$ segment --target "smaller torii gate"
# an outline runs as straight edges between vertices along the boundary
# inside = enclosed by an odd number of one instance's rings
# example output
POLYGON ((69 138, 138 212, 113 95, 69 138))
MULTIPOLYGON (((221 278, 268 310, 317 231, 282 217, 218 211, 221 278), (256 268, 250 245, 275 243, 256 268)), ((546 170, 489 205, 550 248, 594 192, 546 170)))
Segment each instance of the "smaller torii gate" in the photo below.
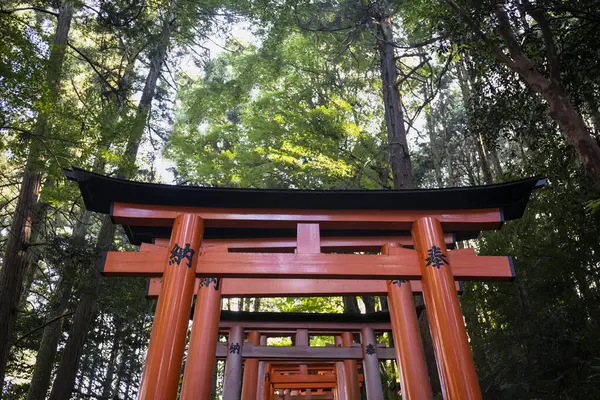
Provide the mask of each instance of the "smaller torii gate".
POLYGON ((169 232, 169 247, 131 253, 108 252, 103 273, 110 275, 163 277, 162 287, 157 306, 140 392, 142 399, 174 399, 177 395, 188 322, 196 278, 200 278, 181 399, 205 398, 209 395, 219 320, 221 293, 228 279, 264 280, 283 279, 387 281, 392 330, 400 340, 397 356, 401 371, 402 392, 412 399, 431 398, 431 392, 423 358, 410 281, 421 280, 444 397, 450 399, 481 399, 481 394, 458 299, 455 280, 509 281, 515 277, 510 257, 476 256, 473 250, 447 250, 446 235, 473 237, 480 231, 499 229, 504 221, 521 217, 533 188, 543 185, 544 180, 532 178, 497 185, 429 190, 375 191, 319 191, 227 189, 146 184, 115 179, 73 168, 67 175, 78 182, 87 209, 110 214, 114 222, 123 226, 131 238, 138 227, 147 227, 169 232), (323 254, 321 237, 366 237, 399 236, 411 237, 414 249, 403 248, 397 241, 384 244, 380 254, 323 254), (232 252, 225 246, 212 249, 201 244, 209 239, 245 239, 250 238, 296 239, 296 253, 276 250, 268 253, 232 252))
MULTIPOLYGON (((242 364, 241 359, 245 362, 241 400, 261 399, 274 391, 268 385, 272 383, 284 383, 285 379, 275 382, 269 380, 266 390, 261 384, 261 377, 269 372, 269 365, 293 362, 303 374, 307 374, 309 363, 331 362, 336 371, 336 380, 329 379, 326 385, 313 388, 336 388, 341 390, 336 398, 340 400, 359 397, 359 385, 364 378, 355 374, 358 366, 362 366, 368 399, 381 399, 383 395, 378 361, 395 359, 396 353, 395 348, 388 348, 382 343, 377 343, 376 334, 391 333, 392 328, 388 312, 382 312, 371 314, 340 314, 241 312, 222 311, 219 326, 220 333, 228 335, 229 339, 227 344, 223 343, 218 344, 216 354, 218 359, 227 359, 224 395, 224 399, 238 399, 242 364), (310 346, 309 336, 333 336, 337 342, 337 346, 316 347, 310 346), (266 346, 267 337, 291 337, 295 346, 266 346), (244 332, 247 332, 248 342, 243 342, 244 332), (360 337, 360 344, 353 342, 356 337, 360 337)), ((287 384, 309 383, 310 377, 287 380, 287 384)), ((308 388, 300 386, 278 387, 288 389, 308 388)), ((319 383, 317 378, 315 384, 319 383)))

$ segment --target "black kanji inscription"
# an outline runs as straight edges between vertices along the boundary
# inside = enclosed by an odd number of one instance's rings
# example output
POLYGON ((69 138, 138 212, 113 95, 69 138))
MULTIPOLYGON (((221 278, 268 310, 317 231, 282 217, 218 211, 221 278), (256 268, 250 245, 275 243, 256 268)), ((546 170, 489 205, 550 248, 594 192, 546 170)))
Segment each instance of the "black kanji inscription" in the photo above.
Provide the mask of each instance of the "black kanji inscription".
POLYGON ((447 255, 443 254, 440 248, 434 245, 428 251, 428 256, 426 259, 426 266, 433 266, 438 269, 444 264, 448 265, 447 255))
POLYGON ((376 350, 373 344, 371 343, 369 343, 365 348, 365 353, 368 355, 372 355, 376 353, 376 350))
POLYGON ((214 289, 215 291, 219 289, 220 280, 219 278, 209 277, 207 278, 201 278, 200 281, 200 287, 209 287, 212 282, 214 285, 214 289))
POLYGON ((398 279, 400 280, 390 280, 390 284, 395 285, 399 286, 400 288, 403 283, 407 283, 409 281, 402 279, 398 279))
POLYGON ((237 343, 231 343, 229 349, 229 353, 236 354, 240 354, 240 348, 241 348, 240 344, 236 342, 237 343))
POLYGON ((175 264, 179 265, 184 258, 188 260, 187 268, 191 268, 192 264, 192 260, 195 253, 193 249, 190 248, 190 244, 187 242, 184 248, 180 247, 176 242, 171 251, 168 264, 170 265, 175 264))

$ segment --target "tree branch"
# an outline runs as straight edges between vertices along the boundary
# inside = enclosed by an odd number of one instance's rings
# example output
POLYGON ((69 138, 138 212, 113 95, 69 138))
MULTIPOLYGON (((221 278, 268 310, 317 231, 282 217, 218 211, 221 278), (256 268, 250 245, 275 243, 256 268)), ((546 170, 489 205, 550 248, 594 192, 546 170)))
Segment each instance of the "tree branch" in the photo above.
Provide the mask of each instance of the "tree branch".
POLYGON ((81 51, 70 43, 68 43, 68 46, 73 50, 80 56, 91 66, 94 71, 100 78, 107 87, 119 97, 120 97, 120 95, 117 89, 112 86, 96 67, 93 61, 88 57, 81 51))
POLYGON ((11 10, 0 9, 0 14, 4 14, 9 15, 17 12, 24 11, 35 11, 48 14, 58 18, 59 14, 59 13, 48 10, 38 7, 22 7, 24 8, 9 9, 11 10))
POLYGON ((545 43, 550 72, 550 76, 554 81, 559 81, 560 77, 560 64, 554 41, 554 37, 550 27, 548 19, 545 12, 541 9, 531 4, 529 0, 524 0, 523 3, 526 11, 537 23, 541 31, 545 43))
POLYGON ((75 313, 76 312, 72 311, 53 318, 42 325, 35 328, 26 333, 17 339, 14 343, 14 345, 16 345, 21 341, 32 334, 42 329, 56 321, 60 319, 71 315, 75 313))
POLYGON ((507 65, 510 69, 516 70, 516 63, 502 51, 502 49, 487 36, 480 28, 478 24, 473 21, 467 16, 465 16, 459 6, 452 0, 445 0, 449 7, 459 15, 480 38, 489 48, 498 60, 502 62, 507 65))

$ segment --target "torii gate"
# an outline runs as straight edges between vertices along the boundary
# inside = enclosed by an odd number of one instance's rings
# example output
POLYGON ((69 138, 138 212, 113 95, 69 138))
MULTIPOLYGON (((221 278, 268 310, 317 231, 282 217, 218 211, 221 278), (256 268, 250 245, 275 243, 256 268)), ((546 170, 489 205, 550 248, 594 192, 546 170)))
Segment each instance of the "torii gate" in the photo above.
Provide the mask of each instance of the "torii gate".
POLYGON ((219 278, 387 280, 393 331, 397 332, 402 391, 410 398, 431 398, 431 391, 428 380, 414 365, 408 366, 405 354, 423 356, 415 326, 415 315, 411 286, 403 284, 409 280, 421 280, 444 398, 451 399, 481 399, 481 394, 456 291, 455 280, 509 280, 515 277, 510 257, 481 257, 468 250, 447 251, 445 234, 476 236, 479 231, 498 229, 507 220, 520 218, 533 189, 543 185, 546 180, 533 178, 496 185, 427 190, 373 191, 316 191, 229 189, 148 184, 115 179, 74 168, 66 173, 69 178, 78 182, 87 210, 111 214, 114 223, 122 224, 131 239, 137 227, 153 227, 159 230, 171 230, 168 249, 130 253, 108 252, 104 268, 105 273, 128 275, 163 276, 163 286, 158 302, 139 397, 143 399, 175 399, 177 392, 196 277, 201 277, 181 395, 182 399, 208 398, 218 331, 221 293, 226 282, 221 283, 219 278), (399 247, 393 243, 384 246, 380 255, 362 254, 321 254, 321 235, 336 237, 412 236, 415 250, 399 247), (210 239, 293 238, 297 232, 296 252, 244 253, 208 250, 201 241, 210 239))

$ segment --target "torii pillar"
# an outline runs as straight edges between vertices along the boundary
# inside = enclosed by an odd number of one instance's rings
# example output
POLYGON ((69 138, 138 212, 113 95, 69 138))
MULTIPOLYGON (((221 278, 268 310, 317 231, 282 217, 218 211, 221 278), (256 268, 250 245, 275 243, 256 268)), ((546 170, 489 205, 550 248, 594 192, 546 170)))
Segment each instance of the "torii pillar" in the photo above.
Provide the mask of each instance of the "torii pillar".
POLYGON ((181 214, 176 217, 170 242, 170 249, 165 264, 162 294, 159 298, 139 392, 139 397, 146 400, 153 399, 167 399, 176 398, 179 384, 182 363, 185 347, 186 335, 192 303, 196 271, 194 260, 199 251, 202 239, 204 226, 201 218, 194 214, 181 214))
POLYGON ((477 400, 482 399, 481 392, 457 294, 446 247, 443 237, 443 231, 439 220, 432 217, 422 217, 413 223, 412 230, 413 237, 421 268, 424 299, 428 311, 427 315, 429 323, 444 399, 451 400, 477 400))

